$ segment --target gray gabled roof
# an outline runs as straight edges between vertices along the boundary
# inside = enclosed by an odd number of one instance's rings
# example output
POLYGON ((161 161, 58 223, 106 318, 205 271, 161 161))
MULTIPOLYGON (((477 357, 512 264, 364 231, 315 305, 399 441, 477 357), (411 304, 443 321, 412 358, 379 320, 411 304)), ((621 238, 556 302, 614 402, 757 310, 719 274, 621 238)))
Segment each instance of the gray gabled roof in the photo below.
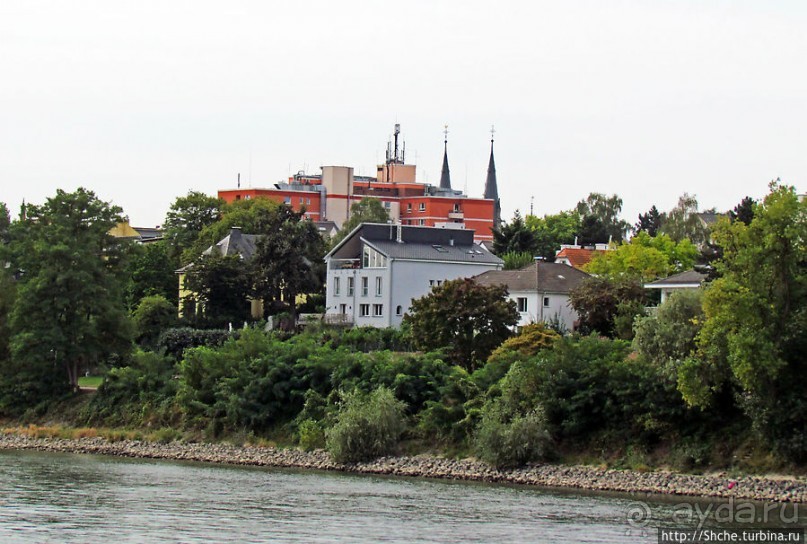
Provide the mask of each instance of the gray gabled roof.
POLYGON ((245 261, 251 260, 255 253, 258 235, 242 234, 240 227, 232 227, 229 234, 224 238, 204 251, 202 255, 211 255, 215 253, 222 256, 239 255, 245 261))
POLYGON ((473 242, 474 230, 386 224, 363 223, 357 227, 326 255, 326 259, 330 258, 341 259, 356 259, 361 257, 362 248, 364 244, 370 245, 389 258, 407 260, 425 260, 451 262, 484 263, 500 265, 504 262, 482 246, 473 242))
POLYGON ((454 246, 439 244, 417 243, 401 243, 393 241, 375 241, 364 241, 389 258, 401 260, 421 260, 474 263, 493 264, 501 265, 503 261, 483 247, 477 244, 458 246, 454 246))
POLYGON ((645 283, 645 288, 658 288, 677 287, 699 285, 703 283, 707 278, 707 274, 698 272, 694 270, 689 270, 646 284, 645 283))
POLYGON ((505 285, 510 292, 539 291, 557 293, 567 293, 578 286, 581 282, 590 276, 586 273, 564 264, 555 263, 536 262, 523 268, 516 270, 488 271, 475 277, 476 282, 484 286, 505 285))

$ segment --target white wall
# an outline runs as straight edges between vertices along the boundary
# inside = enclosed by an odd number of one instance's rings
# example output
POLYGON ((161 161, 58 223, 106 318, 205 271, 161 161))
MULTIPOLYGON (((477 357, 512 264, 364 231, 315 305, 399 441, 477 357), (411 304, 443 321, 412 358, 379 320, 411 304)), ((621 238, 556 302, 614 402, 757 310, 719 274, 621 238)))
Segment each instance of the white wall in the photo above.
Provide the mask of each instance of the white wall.
POLYGON ((355 326, 396 327, 400 326, 403 316, 409 309, 412 300, 427 295, 434 286, 429 283, 459 278, 472 277, 489 270, 495 270, 499 268, 496 264, 452 263, 388 260, 386 268, 328 269, 326 292, 326 314, 333 315, 339 314, 341 305, 346 304, 346 315, 351 316, 355 326), (369 304, 370 315, 364 317, 360 315, 360 304, 369 304), (376 296, 375 281, 379 276, 382 282, 382 296, 376 296), (355 286, 353 296, 348 295, 348 277, 353 277, 355 286), (381 316, 373 316, 374 304, 383 304, 383 312, 381 316), (362 277, 368 277, 368 292, 366 296, 362 294, 362 277), (335 277, 340 277, 340 292, 337 296, 334 292, 334 281, 335 277), (396 314, 397 306, 401 306, 401 314, 396 314))
POLYGON ((563 293, 542 292, 530 291, 513 291, 509 293, 509 298, 517 303, 519 298, 527 298, 527 312, 519 312, 519 326, 523 326, 535 322, 543 322, 550 321, 557 315, 565 325, 569 331, 573 330, 575 321, 578 321, 578 316, 569 303, 568 295, 563 293), (548 298, 549 305, 544 305, 544 298, 548 298))

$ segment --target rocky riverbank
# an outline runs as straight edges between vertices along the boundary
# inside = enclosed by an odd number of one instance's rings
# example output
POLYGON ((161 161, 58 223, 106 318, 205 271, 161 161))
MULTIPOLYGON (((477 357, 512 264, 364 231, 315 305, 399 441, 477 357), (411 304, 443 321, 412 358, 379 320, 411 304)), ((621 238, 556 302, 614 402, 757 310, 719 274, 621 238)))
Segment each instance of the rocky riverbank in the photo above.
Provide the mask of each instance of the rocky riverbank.
POLYGON ((767 477, 746 477, 731 479, 724 475, 700 476, 657 471, 643 472, 603 469, 595 467, 542 464, 511 470, 496 470, 483 463, 470 460, 454 460, 428 456, 402 457, 384 457, 368 463, 342 464, 333 462, 325 451, 306 452, 298 450, 263 447, 174 442, 166 444, 131 440, 111 441, 100 437, 74 439, 39 438, 9 433, 0 435, 0 449, 11 449, 110 455, 124 457, 181 460, 227 464, 309 469, 374 474, 504 483, 601 491, 660 494, 803 503, 807 501, 807 482, 803 479, 782 479, 767 477))

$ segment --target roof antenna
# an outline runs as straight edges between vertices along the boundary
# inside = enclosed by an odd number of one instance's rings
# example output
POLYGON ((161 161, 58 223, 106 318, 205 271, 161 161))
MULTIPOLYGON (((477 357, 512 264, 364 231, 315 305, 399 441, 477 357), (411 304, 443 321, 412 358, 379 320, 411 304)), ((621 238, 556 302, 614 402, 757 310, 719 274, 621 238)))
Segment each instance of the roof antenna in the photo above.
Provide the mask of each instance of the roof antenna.
POLYGON ((237 187, 239 190, 241 186, 240 177, 240 171, 237 175, 237 187))

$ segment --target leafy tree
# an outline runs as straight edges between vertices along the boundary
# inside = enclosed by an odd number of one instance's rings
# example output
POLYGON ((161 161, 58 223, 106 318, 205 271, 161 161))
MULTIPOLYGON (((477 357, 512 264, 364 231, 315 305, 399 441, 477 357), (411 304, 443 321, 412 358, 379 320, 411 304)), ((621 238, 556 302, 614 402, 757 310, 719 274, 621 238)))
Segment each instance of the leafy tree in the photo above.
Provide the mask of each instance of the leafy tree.
POLYGON ((628 242, 624 242, 612 250, 596 254, 584 269, 588 273, 612 279, 617 279, 625 277, 638 279, 643 282, 649 281, 675 273, 690 270, 694 264, 698 255, 698 250, 689 240, 685 239, 677 243, 667 236, 662 234, 652 237, 645 231, 641 231, 628 242))
POLYGON ((133 319, 137 342, 147 347, 154 348, 161 333, 175 325, 177 320, 177 307, 164 297, 159 295, 151 295, 141 299, 133 314, 133 319))
POLYGON ((754 217, 754 209, 756 202, 751 197, 747 196, 742 199, 742 201, 729 212, 729 217, 732 222, 736 221, 740 221, 749 226, 754 217))
POLYGON ((500 227, 493 229, 493 251, 498 255, 502 255, 506 253, 519 253, 526 252, 533 253, 537 246, 535 235, 533 231, 527 226, 519 211, 517 209, 511 222, 502 224, 500 227))
POLYGON ((562 244, 573 244, 580 230, 580 217, 576 211, 564 211, 553 215, 545 215, 542 219, 528 214, 525 220, 527 227, 532 230, 536 241, 536 254, 544 258, 545 262, 553 262, 556 254, 562 244))
POLYGON ((718 392, 730 386, 742 392, 742 406, 760 433, 788 457, 798 460, 807 457, 807 403, 804 398, 801 379, 807 369, 803 355, 807 348, 807 204, 799 200, 794 188, 773 182, 770 192, 756 208, 754 218, 748 226, 741 221, 721 221, 712 235, 724 251, 722 260, 716 264, 721 275, 706 291, 704 302, 705 323, 697 339, 698 355, 687 360, 679 375, 679 386, 689 404, 708 405, 718 392))
POLYGON ((193 245, 201 232, 207 227, 215 223, 220 217, 224 203, 221 199, 209 196, 197 191, 190 191, 186 196, 178 197, 171 206, 167 214, 163 225, 164 235, 169 245, 169 253, 177 265, 182 252, 193 245))
POLYGON ((687 239, 697 245, 707 242, 709 238, 709 229, 703 223, 698 215, 698 202, 696 196, 685 193, 679 198, 677 205, 671 210, 663 215, 662 221, 661 232, 669 236, 673 241, 678 242, 687 239))
MULTIPOLYGON (((588 243, 604 243, 609 241, 608 236, 613 241, 617 242, 622 240, 631 226, 627 222, 619 218, 622 208, 623 203, 621 198, 615 194, 609 197, 600 193, 590 193, 585 200, 578 202, 576 210, 582 219, 582 226, 586 226, 586 218, 596 218, 606 233, 606 239, 593 241, 589 240, 588 243)), ((589 220, 589 228, 593 228, 596 223, 589 220)))
POLYGON ((327 433, 327 449, 336 462, 349 462, 366 461, 391 453, 406 427, 404 415, 405 404, 397 399, 389 389, 380 387, 368 395, 355 391, 346 395, 337 417, 337 422, 327 433))
POLYGON ((639 354, 662 369, 669 369, 675 377, 674 365, 690 356, 696 348, 695 339, 704 322, 702 299, 703 291, 699 289, 682 291, 674 294, 651 315, 638 320, 635 327, 634 347, 639 354))
POLYGON ((127 290, 128 304, 133 307, 145 296, 160 295, 176 306, 178 302, 178 282, 175 261, 171 258, 169 245, 163 241, 135 246, 129 265, 130 283, 127 290))
POLYGON ((642 283, 635 279, 627 278, 616 280, 597 277, 592 277, 585 280, 576 288, 570 292, 570 303, 580 318, 580 329, 584 334, 595 332, 611 337, 617 337, 616 320, 621 317, 632 322, 639 307, 643 307, 646 297, 642 283))
POLYGON ((276 218, 278 213, 282 213, 281 208, 289 208, 284 204, 278 203, 263 197, 252 199, 235 201, 223 207, 220 219, 204 228, 192 246, 183 253, 183 259, 187 262, 192 262, 209 247, 228 235, 232 227, 239 227, 243 233, 258 235, 270 233, 277 223, 276 218))
POLYGON ((13 363, 10 368, 18 385, 11 393, 12 401, 24 406, 46 400, 77 386, 78 377, 83 370, 116 356, 125 356, 131 347, 131 328, 124 310, 122 287, 127 249, 131 244, 111 237, 108 232, 120 219, 121 209, 99 200, 93 192, 81 188, 71 194, 60 190, 42 206, 27 205, 26 218, 11 226, 20 233, 13 237, 11 250, 15 266, 22 271, 11 321, 11 346, 13 363))
POLYGON ((4 267, 0 267, 0 364, 9 359, 10 355, 9 347, 11 334, 9 321, 16 296, 16 282, 9 270, 4 267))
POLYGON ((334 236, 331 241, 331 247, 334 247, 359 225, 363 223, 387 223, 390 218, 388 213, 379 199, 375 198, 365 198, 352 204, 350 208, 350 215, 341 228, 334 236))
POLYGON ((303 217, 303 212, 296 212, 287 206, 278 206, 268 221, 265 232, 256 242, 256 251, 251 264, 256 295, 264 300, 265 306, 282 301, 292 314, 292 323, 296 315, 297 295, 321 292, 324 288, 325 269, 322 258, 325 253, 325 244, 314 224, 303 217))
POLYGON ((518 314, 515 302, 508 299, 506 286, 482 286, 470 279, 457 279, 447 281, 433 289, 429 295, 413 301, 410 311, 404 317, 404 322, 411 327, 411 332, 416 348, 431 350, 445 348, 450 361, 471 371, 482 361, 486 360, 492 351, 511 335, 510 328, 518 322, 518 314))
POLYGON ((237 326, 251 318, 248 298, 251 292, 252 284, 250 276, 239 256, 204 255, 195 261, 185 274, 184 287, 195 294, 185 301, 191 301, 196 305, 195 312, 186 307, 182 314, 187 318, 197 321, 209 327, 227 327, 229 323, 237 326))
POLYGON ((635 226, 635 233, 645 232, 651 236, 656 236, 661 228, 662 222, 662 216, 654 204, 646 214, 639 214, 637 223, 635 226))
POLYGON ((5 243, 8 241, 9 229, 11 223, 9 210, 6 204, 0 201, 0 243, 5 243))

